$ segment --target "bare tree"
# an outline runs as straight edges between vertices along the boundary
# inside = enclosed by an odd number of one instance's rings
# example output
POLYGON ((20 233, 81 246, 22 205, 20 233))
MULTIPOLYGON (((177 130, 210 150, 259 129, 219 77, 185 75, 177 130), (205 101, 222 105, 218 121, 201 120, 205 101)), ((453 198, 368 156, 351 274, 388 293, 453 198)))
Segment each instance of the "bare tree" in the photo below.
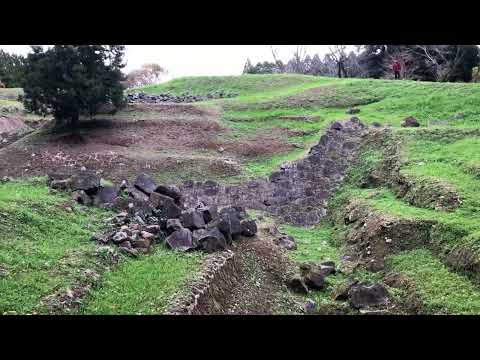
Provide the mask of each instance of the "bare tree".
POLYGON ((137 87, 142 86, 159 83, 164 75, 168 73, 164 68, 159 65, 155 63, 148 63, 143 65, 140 69, 133 70, 127 74, 127 86, 131 88, 132 87, 137 87))
POLYGON ((347 77, 347 73, 345 67, 345 63, 347 59, 346 50, 346 46, 344 45, 336 45, 332 47, 329 47, 331 58, 336 62, 337 66, 337 74, 339 78, 343 77, 347 77))
POLYGON ((278 58, 277 51, 272 47, 274 46, 270 46, 270 47, 274 61, 277 66, 278 70, 278 72, 283 73, 285 72, 285 66, 282 61, 278 58))
POLYGON ((306 56, 307 48, 306 46, 301 46, 299 45, 294 52, 292 60, 290 62, 292 68, 292 72, 301 74, 305 73, 305 63, 304 61, 306 56))

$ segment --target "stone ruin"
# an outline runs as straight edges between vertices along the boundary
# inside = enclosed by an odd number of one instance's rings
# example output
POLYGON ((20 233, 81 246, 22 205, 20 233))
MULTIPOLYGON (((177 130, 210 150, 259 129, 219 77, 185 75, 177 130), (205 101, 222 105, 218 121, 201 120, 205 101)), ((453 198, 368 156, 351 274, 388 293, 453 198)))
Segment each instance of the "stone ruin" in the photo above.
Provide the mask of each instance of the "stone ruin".
POLYGON ((208 253, 225 250, 236 240, 242 237, 253 237, 257 232, 257 226, 255 221, 249 218, 244 208, 236 206, 227 206, 220 209, 214 204, 206 205, 200 202, 189 207, 185 206, 183 195, 175 185, 157 185, 153 179, 145 174, 140 174, 131 186, 124 180, 119 187, 111 186, 101 186, 100 178, 94 173, 86 170, 74 175, 52 174, 48 176, 47 184, 50 188, 61 191, 71 191, 73 199, 84 205, 96 206, 114 209, 121 212, 107 221, 114 229, 104 234, 95 235, 94 239, 103 244, 112 243, 118 245, 120 250, 129 255, 135 256, 139 253, 148 252, 156 242, 164 242, 170 248, 181 251, 202 250, 208 253))
POLYGON ((153 94, 139 93, 129 94, 125 97, 128 103, 135 103, 156 104, 165 102, 182 103, 189 103, 202 101, 214 99, 229 98, 235 97, 239 95, 237 93, 222 91, 216 91, 214 92, 210 92, 204 95, 198 95, 190 94, 186 93, 178 96, 167 93, 153 94))
POLYGON ((296 162, 282 165, 280 169, 272 174, 266 179, 258 179, 251 181, 244 185, 238 185, 224 186, 212 181, 207 181, 203 183, 190 181, 184 183, 180 190, 186 197, 186 203, 192 204, 199 200, 206 204, 236 204, 247 208, 265 211, 270 213, 284 223, 306 226, 317 224, 326 213, 327 201, 344 179, 349 163, 357 153, 363 138, 369 129, 354 116, 349 121, 334 122, 320 139, 318 144, 312 147, 306 157, 296 162))

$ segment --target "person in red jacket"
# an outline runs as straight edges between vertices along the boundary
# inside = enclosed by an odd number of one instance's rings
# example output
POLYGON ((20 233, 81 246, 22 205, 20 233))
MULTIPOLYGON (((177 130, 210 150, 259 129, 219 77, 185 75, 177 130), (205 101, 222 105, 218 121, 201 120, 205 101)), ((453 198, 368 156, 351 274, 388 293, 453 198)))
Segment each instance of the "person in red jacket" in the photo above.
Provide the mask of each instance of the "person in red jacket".
POLYGON ((398 60, 396 60, 393 62, 392 69, 393 70, 395 75, 395 79, 400 79, 401 64, 400 63, 398 60))

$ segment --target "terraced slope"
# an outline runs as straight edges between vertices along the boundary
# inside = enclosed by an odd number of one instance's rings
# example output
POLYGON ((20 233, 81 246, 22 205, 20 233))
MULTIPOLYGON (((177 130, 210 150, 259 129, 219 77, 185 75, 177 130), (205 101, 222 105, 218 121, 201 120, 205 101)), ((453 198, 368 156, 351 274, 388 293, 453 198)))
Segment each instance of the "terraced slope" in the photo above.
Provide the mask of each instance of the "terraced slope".
MULTIPOLYGON (((351 278, 380 281, 387 285, 400 313, 435 313, 448 314, 479 313, 479 281, 479 162, 480 86, 476 84, 456 84, 360 79, 338 79, 291 75, 257 75, 233 77, 185 78, 142 90, 149 92, 195 93, 200 94, 222 89, 239 93, 238 97, 177 106, 130 108, 115 115, 100 116, 94 123, 86 123, 84 134, 91 134, 98 124, 106 125, 89 140, 89 146, 68 143, 62 135, 52 136, 40 131, 0 150, 0 175, 28 177, 45 167, 67 166, 76 169, 84 165, 104 172, 106 180, 130 175, 129 169, 151 173, 160 181, 175 182, 213 180, 221 184, 244 184, 255 179, 265 181, 285 163, 304 158, 333 122, 350 118, 345 112, 352 105, 361 110, 357 115, 363 123, 380 125, 377 137, 364 147, 359 161, 347 174, 346 182, 332 198, 326 199, 329 218, 314 227, 283 226, 284 230, 296 237, 298 248, 288 254, 294 262, 329 260, 340 262, 343 254, 358 256, 358 265, 351 275, 332 278, 325 291, 312 292, 308 296, 316 301, 316 311, 320 313, 350 313, 346 304, 331 300, 330 292, 351 278), (371 232, 360 232, 360 221, 345 222, 346 208, 356 204, 361 214, 372 215, 371 232), (384 236, 396 243, 398 239, 378 230, 389 222, 409 236, 410 243, 400 243, 392 251, 384 236), (399 126, 406 116, 416 116, 421 126, 416 129, 404 129, 399 126), (370 239, 376 246, 364 245, 370 239)), ((16 183, 0 184, 1 214, 0 225, 6 229, 0 254, 1 311, 22 313, 53 312, 106 313, 161 313, 203 261, 199 258, 160 251, 151 256, 115 265, 89 262, 91 251, 89 217, 101 217, 90 209, 79 210, 79 224, 66 228, 60 226, 69 216, 67 211, 53 210, 59 198, 47 194, 43 185, 35 185, 33 201, 16 183), (100 277, 90 283, 91 289, 76 308, 64 299, 75 298, 85 271, 92 268, 100 277), (18 217, 25 220, 20 227, 12 225, 18 217), (79 260, 68 256, 76 248, 79 260), (61 258, 69 259, 66 266, 61 258), (42 211, 37 213, 38 201, 42 211)))

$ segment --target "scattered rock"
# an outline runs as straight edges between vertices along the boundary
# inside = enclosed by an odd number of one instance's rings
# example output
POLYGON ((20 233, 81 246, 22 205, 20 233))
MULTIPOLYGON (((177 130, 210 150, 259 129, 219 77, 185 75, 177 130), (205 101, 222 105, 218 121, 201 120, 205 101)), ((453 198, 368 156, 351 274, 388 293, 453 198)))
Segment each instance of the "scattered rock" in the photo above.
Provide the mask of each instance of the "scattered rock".
POLYGON ((287 285, 289 288, 295 292, 306 294, 309 292, 308 288, 303 279, 299 274, 293 276, 288 280, 287 285))
POLYGON ((205 223, 204 218, 202 213, 196 210, 190 209, 188 210, 183 212, 180 217, 180 220, 183 226, 193 231, 193 230, 200 229, 205 227, 205 223))
POLYGON ((454 115, 454 119, 456 120, 460 120, 465 118, 465 117, 464 113, 457 113, 454 115))
POLYGON ((166 229, 172 232, 183 228, 183 227, 179 219, 168 219, 166 223, 166 229))
POLYGON ((77 190, 72 193, 72 199, 78 203, 87 206, 89 206, 93 204, 93 201, 91 197, 83 190, 77 190))
POLYGON ((170 248, 182 251, 186 251, 195 248, 192 239, 192 232, 188 229, 182 228, 174 231, 171 235, 166 238, 166 243, 170 248))
POLYGON ((77 174, 72 177, 72 182, 73 190, 81 190, 85 191, 85 193, 89 195, 93 195, 97 193, 97 192, 100 187, 100 179, 94 172, 88 171, 84 171, 77 174))
POLYGON ((358 309, 372 306, 385 305, 388 303, 388 293, 386 289, 383 284, 378 283, 369 285, 365 284, 356 284, 351 286, 348 292, 349 301, 353 307, 358 309))
POLYGON ((360 112, 360 109, 354 108, 350 108, 345 112, 348 114, 356 114, 360 112))
POLYGON ((182 197, 182 195, 180 191, 177 187, 172 185, 168 186, 164 185, 159 185, 154 191, 157 193, 167 196, 171 198, 178 204, 180 204, 182 197))
POLYGON ((276 239, 277 244, 282 247, 288 250, 293 250, 297 249, 297 246, 295 240, 292 236, 288 235, 283 235, 276 239))
POLYGON ((215 205, 212 205, 208 206, 203 206, 197 209, 200 213, 202 213, 204 220, 205 223, 208 223, 218 218, 218 211, 216 206, 215 205))
POLYGON ((114 204, 118 196, 118 189, 112 186, 108 186, 106 187, 102 187, 100 188, 95 196, 94 201, 94 205, 98 206, 105 205, 114 204))
POLYGON ((154 208, 163 210, 162 214, 164 218, 171 219, 180 217, 182 212, 179 206, 175 202, 173 198, 154 192, 150 194, 149 202, 154 208))
POLYGON ((154 192, 157 187, 155 180, 146 174, 140 174, 135 181, 134 184, 135 187, 147 195, 149 195, 154 192))
POLYGON ((241 226, 242 230, 241 234, 244 236, 249 237, 255 236, 255 235, 257 232, 258 231, 256 222, 254 220, 250 220, 246 219, 241 221, 241 226))
POLYGON ((194 244, 203 250, 209 253, 216 251, 222 251, 227 248, 227 244, 226 240, 224 236, 217 227, 215 227, 208 229, 201 229, 194 231, 192 236, 194 244))
POLYGON ((419 127, 420 125, 420 124, 417 120, 417 119, 411 116, 404 119, 401 125, 403 127, 419 127))
POLYGON ((320 290, 324 288, 326 284, 325 281, 325 276, 322 272, 316 271, 311 271, 306 274, 305 279, 305 284, 309 287, 316 290, 320 290))
POLYGON ((120 231, 116 233, 115 234, 112 238, 112 240, 113 242, 118 244, 123 242, 127 240, 128 238, 128 237, 127 233, 123 231, 120 231))

